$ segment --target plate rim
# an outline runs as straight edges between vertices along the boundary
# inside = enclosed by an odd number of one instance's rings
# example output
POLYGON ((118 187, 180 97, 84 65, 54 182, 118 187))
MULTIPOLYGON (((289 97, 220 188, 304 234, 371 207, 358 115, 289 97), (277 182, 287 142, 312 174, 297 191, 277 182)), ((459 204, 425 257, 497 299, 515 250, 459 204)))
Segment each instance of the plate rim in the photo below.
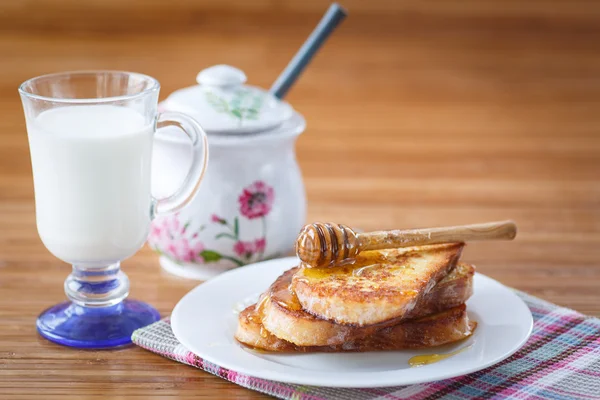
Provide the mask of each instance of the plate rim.
MULTIPOLYGON (((388 379, 381 378, 373 380, 373 376, 381 375, 381 372, 361 372, 360 374, 366 377, 365 382, 352 380, 340 381, 336 380, 330 384, 317 376, 324 371, 314 371, 316 380, 307 379, 304 375, 286 374, 280 371, 266 370, 257 369, 253 370, 247 368, 243 365, 235 365, 226 361, 216 359, 209 355, 197 353, 191 349, 196 346, 184 343, 178 333, 178 319, 179 311, 185 303, 186 298, 207 285, 217 285, 223 280, 228 280, 232 276, 248 268, 259 268, 266 264, 280 264, 291 265, 299 259, 295 257, 285 257, 250 264, 245 267, 231 270, 198 285, 183 296, 174 308, 171 315, 171 326, 173 333, 177 340, 191 352, 209 362, 221 367, 250 377, 283 383, 305 385, 320 387, 355 388, 368 388, 402 386, 439 381, 470 374, 500 363, 514 354, 524 346, 532 334, 533 328, 533 316, 529 307, 510 287, 504 285, 498 281, 483 274, 475 272, 476 279, 483 279, 500 286, 517 299, 528 312, 527 332, 518 344, 514 345, 512 350, 488 361, 480 364, 476 364, 457 373, 450 370, 446 373, 438 374, 431 378, 424 374, 422 378, 417 378, 408 380, 388 379)), ((310 371, 299 367, 285 366, 303 371, 310 371)), ((233 345, 244 346, 234 342, 233 345)))

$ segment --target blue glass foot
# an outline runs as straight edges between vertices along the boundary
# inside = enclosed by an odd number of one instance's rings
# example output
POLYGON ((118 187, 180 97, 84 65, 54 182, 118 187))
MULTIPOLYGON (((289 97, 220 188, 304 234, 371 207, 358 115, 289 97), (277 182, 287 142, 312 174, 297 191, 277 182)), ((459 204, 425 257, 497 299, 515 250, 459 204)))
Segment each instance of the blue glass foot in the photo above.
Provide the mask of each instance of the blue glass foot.
POLYGON ((96 349, 117 347, 131 343, 131 336, 133 331, 157 321, 160 317, 158 311, 146 303, 134 300, 125 300, 115 305, 106 307, 83 307, 70 302, 61 303, 46 310, 38 317, 37 324, 38 332, 47 339, 56 343, 70 347, 96 349))

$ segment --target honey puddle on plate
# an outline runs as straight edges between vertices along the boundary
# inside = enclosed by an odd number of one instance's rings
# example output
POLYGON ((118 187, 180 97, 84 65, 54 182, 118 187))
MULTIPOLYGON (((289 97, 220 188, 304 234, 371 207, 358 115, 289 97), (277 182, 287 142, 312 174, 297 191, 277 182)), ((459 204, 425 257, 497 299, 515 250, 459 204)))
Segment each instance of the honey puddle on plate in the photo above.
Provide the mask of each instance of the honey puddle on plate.
POLYGON ((449 358, 465 351, 471 348, 472 344, 465 347, 454 351, 449 353, 441 354, 432 354, 418 355, 413 357, 408 360, 409 367, 419 367, 435 363, 449 358))

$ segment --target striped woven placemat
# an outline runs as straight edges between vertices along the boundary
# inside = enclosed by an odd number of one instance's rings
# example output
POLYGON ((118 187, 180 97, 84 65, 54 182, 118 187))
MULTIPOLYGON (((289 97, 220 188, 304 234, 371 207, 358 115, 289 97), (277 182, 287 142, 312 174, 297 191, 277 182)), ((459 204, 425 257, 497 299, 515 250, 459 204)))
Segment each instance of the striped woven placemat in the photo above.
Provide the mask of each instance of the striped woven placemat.
POLYGON ((177 341, 172 332, 169 319, 164 319, 134 332, 132 339, 135 344, 148 350, 179 362, 187 364, 221 377, 246 388, 268 394, 283 399, 306 400, 330 399, 368 400, 383 399, 506 399, 600 399, 600 319, 586 316, 569 309, 558 306, 521 292, 516 292, 530 307, 534 320, 533 332, 526 345, 511 357, 482 371, 459 377, 435 382, 406 386, 356 389, 328 388, 288 384, 250 377, 208 362, 193 354, 177 341))

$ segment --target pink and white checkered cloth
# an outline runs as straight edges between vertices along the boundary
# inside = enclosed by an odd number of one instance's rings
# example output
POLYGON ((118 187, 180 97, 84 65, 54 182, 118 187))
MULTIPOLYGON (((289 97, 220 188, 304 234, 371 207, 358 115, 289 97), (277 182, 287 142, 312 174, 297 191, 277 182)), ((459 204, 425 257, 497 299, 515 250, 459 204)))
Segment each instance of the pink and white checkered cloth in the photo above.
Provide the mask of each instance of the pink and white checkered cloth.
POLYGON ((557 306, 521 292, 516 293, 530 306, 534 319, 533 333, 524 347, 511 357, 496 365, 472 374, 436 382, 397 387, 356 389, 328 388, 288 384, 250 377, 208 362, 192 353, 179 343, 172 332, 168 318, 134 332, 132 339, 134 343, 148 350, 179 362, 187 364, 221 377, 246 388, 268 394, 282 399, 307 400, 336 399, 363 400, 388 399, 507 399, 600 399, 600 319, 585 316, 572 310, 557 306))

